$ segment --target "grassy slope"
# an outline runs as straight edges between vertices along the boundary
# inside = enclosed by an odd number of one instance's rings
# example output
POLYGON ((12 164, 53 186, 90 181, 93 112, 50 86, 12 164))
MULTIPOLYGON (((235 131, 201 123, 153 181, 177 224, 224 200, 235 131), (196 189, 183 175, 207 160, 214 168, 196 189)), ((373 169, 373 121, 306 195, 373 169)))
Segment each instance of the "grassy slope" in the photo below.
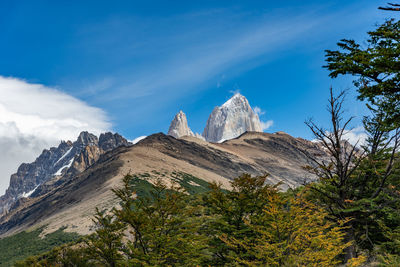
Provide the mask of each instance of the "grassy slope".
POLYGON ((11 236, 0 239, 0 266, 12 266, 15 262, 26 258, 30 256, 35 255, 41 254, 57 246, 70 242, 77 240, 80 236, 75 233, 67 233, 60 229, 52 233, 47 235, 43 238, 39 237, 43 229, 42 228, 29 232, 21 232, 11 236))
POLYGON ((132 183, 136 191, 137 195, 144 197, 151 197, 149 192, 153 189, 153 185, 145 180, 156 174, 159 177, 170 177, 174 181, 178 183, 191 195, 206 192, 209 190, 209 183, 192 175, 186 173, 180 172, 172 172, 171 174, 165 173, 160 173, 153 170, 153 174, 145 173, 133 175, 132 183))

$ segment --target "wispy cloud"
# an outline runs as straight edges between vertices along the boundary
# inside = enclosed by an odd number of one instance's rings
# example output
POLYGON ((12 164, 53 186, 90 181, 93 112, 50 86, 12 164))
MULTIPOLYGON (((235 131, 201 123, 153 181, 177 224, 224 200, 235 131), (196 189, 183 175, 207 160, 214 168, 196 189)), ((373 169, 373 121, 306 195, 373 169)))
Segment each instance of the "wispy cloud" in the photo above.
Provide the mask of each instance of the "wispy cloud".
MULTIPOLYGON (((272 120, 268 120, 266 121, 260 120, 261 125, 262 131, 264 131, 272 127, 274 123, 274 121, 272 120)), ((253 109, 253 110, 260 118, 261 119, 262 116, 266 114, 266 112, 259 107, 257 106, 256 105, 253 109)))
MULTIPOLYGON (((100 85, 101 94, 94 93, 93 97, 102 102, 149 97, 154 101, 160 100, 164 103, 171 99, 175 99, 186 92, 190 92, 195 87, 199 89, 199 85, 215 80, 214 84, 222 84, 217 80, 224 72, 229 70, 233 67, 244 70, 266 62, 273 59, 278 51, 289 48, 292 44, 294 39, 306 38, 307 34, 328 20, 328 17, 317 17, 311 12, 300 15, 287 16, 283 18, 272 13, 259 15, 249 19, 245 15, 233 13, 228 10, 216 10, 212 11, 166 18, 156 18, 152 21, 143 21, 138 18, 115 18, 97 27, 92 26, 86 29, 81 33, 93 37, 87 40, 88 49, 99 44, 103 49, 98 53, 106 53, 104 47, 108 47, 111 54, 116 52, 114 46, 118 47, 119 54, 115 56, 137 61, 134 67, 130 66, 130 73, 117 68, 115 72, 112 85, 105 92, 100 85), (168 97, 164 94, 160 97, 156 96, 161 92, 168 91, 168 97), (105 29, 103 34, 98 32, 98 28, 105 29), (169 25, 168 29, 164 28, 162 24, 169 25), (132 29, 148 29, 145 31, 132 29), (94 38, 92 32, 96 32, 94 38), (117 36, 112 32, 118 32, 117 36)), ((126 63, 123 59, 119 59, 120 66, 126 63)))
POLYGON ((38 84, 32 84, 16 78, 7 78, 0 76, 0 145, 2 152, 0 155, 0 194, 4 192, 9 182, 10 175, 16 171, 18 166, 23 162, 31 162, 40 154, 42 150, 51 146, 57 145, 60 140, 74 140, 82 130, 87 130, 97 134, 106 130, 110 129, 111 125, 108 121, 106 114, 100 109, 90 106, 79 100, 58 90, 38 84))
MULTIPOLYGON (((275 9, 251 12, 233 8, 206 10, 192 13, 145 17, 135 16, 115 16, 93 24, 80 27, 79 38, 81 42, 74 48, 83 50, 83 54, 90 54, 94 60, 107 58, 108 69, 106 82, 103 73, 91 77, 92 86, 85 84, 73 84, 68 88, 77 88, 74 94, 96 105, 102 106, 112 114, 117 114, 116 125, 124 123, 134 117, 137 127, 145 128, 152 123, 151 129, 160 125, 162 116, 166 111, 181 108, 181 103, 202 90, 213 89, 226 93, 230 88, 226 88, 225 84, 231 83, 234 78, 251 69, 275 60, 283 55, 292 53, 299 47, 311 47, 320 45, 326 35, 340 28, 338 24, 348 24, 349 19, 358 20, 354 12, 326 8, 319 6, 308 6, 299 10, 294 8, 282 10, 275 9), (141 119, 149 114, 158 118, 150 121, 141 119)), ((243 88, 243 91, 251 91, 251 88, 243 88)), ((140 136, 150 132, 139 132, 140 136)), ((271 127, 270 121, 265 127, 271 127)))
POLYGON ((261 127, 264 132, 266 130, 273 126, 273 121, 271 120, 267 120, 269 121, 261 121, 261 127))
POLYGON ((264 115, 265 114, 265 110, 264 112, 260 107, 256 106, 257 107, 253 107, 255 108, 253 109, 255 113, 259 116, 264 115))

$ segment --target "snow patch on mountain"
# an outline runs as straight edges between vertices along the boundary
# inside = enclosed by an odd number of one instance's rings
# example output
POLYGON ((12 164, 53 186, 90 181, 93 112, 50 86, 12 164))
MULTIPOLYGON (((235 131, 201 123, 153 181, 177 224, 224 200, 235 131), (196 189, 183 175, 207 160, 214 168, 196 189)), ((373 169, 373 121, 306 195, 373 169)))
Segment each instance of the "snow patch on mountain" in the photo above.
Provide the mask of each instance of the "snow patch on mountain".
POLYGON ((55 165, 61 161, 67 156, 68 156, 68 153, 69 155, 73 148, 72 146, 62 157, 57 160, 57 162, 53 165, 55 165))
POLYGON ((69 163, 65 165, 58 169, 57 172, 54 173, 54 176, 62 175, 63 174, 62 171, 67 168, 68 170, 69 166, 70 168, 74 160, 74 158, 73 158, 68 162, 69 163))
POLYGON ((36 190, 39 186, 38 184, 34 189, 26 193, 24 192, 22 195, 23 198, 27 198, 31 196, 36 190))

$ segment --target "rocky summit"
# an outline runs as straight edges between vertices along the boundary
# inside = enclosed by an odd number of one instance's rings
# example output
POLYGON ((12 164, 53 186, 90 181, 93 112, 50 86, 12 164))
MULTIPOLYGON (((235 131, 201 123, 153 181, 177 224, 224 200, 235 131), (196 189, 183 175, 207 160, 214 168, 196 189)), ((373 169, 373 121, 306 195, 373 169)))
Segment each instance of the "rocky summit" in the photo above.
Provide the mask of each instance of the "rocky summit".
POLYGON ((11 175, 9 187, 4 195, 0 197, 0 214, 7 212, 13 205, 17 203, 19 199, 37 195, 45 191, 45 185, 52 181, 75 175, 83 171, 94 163, 98 159, 100 155, 117 147, 130 145, 128 141, 118 134, 108 133, 101 134, 99 138, 90 133, 82 131, 75 142, 68 141, 66 142, 62 141, 58 147, 53 147, 49 149, 45 149, 41 154, 34 162, 21 164, 16 173, 11 175))
POLYGON ((210 142, 220 142, 234 138, 235 138, 248 131, 257 132, 262 132, 261 124, 258 116, 251 107, 248 101, 243 95, 237 93, 220 107, 215 107, 208 119, 206 126, 203 133, 203 137, 210 142))
POLYGON ((194 136, 194 135, 190 128, 189 128, 186 116, 181 110, 179 113, 177 113, 171 123, 168 131, 168 135, 178 138, 185 136, 194 136))

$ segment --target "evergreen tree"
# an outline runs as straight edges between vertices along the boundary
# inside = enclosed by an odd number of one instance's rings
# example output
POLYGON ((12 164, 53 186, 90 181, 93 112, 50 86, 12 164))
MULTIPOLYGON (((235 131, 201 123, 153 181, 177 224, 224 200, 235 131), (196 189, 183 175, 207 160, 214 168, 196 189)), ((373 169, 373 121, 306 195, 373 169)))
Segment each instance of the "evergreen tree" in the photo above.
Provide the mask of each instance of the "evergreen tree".
POLYGON ((392 19, 382 24, 374 31, 368 32, 369 38, 367 39, 365 47, 350 39, 344 39, 337 43, 339 50, 326 50, 326 57, 327 65, 325 66, 330 72, 330 77, 335 78, 341 75, 351 75, 358 78, 354 80, 354 84, 358 89, 359 95, 359 99, 369 101, 369 108, 381 110, 385 113, 384 123, 395 128, 400 127, 400 64, 399 60, 400 56, 400 22, 392 19))
POLYGON ((184 192, 182 188, 173 185, 169 188, 159 180, 156 181, 150 197, 143 196, 137 197, 130 183, 132 177, 128 175, 124 179, 124 187, 114 191, 120 201, 121 208, 114 211, 115 215, 121 223, 127 225, 130 234, 124 251, 128 259, 126 264, 136 266, 195 266, 201 263, 204 258, 208 256, 206 252, 206 236, 200 232, 200 227, 202 223, 198 208, 190 205, 190 196, 184 192))
POLYGON ((100 211, 97 207, 95 213, 93 221, 96 228, 94 233, 88 236, 86 240, 87 250, 88 257, 96 262, 101 263, 104 265, 112 267, 121 266, 122 262, 124 258, 122 253, 123 245, 122 241, 123 233, 125 226, 112 215, 114 214, 106 214, 106 211, 100 211))
POLYGON ((244 174, 234 179, 231 183, 232 189, 228 191, 222 189, 220 185, 214 183, 210 186, 212 190, 203 197, 204 204, 206 208, 209 220, 204 230, 211 238, 209 242, 209 249, 213 255, 211 261, 207 263, 213 266, 219 266, 234 262, 235 255, 242 255, 243 258, 252 257, 244 247, 236 246, 238 247, 229 246, 221 240, 221 236, 228 236, 239 240, 246 237, 249 239, 255 238, 255 232, 246 223, 246 221, 261 214, 267 202, 270 186, 265 184, 267 176, 252 177, 250 174, 244 174))

